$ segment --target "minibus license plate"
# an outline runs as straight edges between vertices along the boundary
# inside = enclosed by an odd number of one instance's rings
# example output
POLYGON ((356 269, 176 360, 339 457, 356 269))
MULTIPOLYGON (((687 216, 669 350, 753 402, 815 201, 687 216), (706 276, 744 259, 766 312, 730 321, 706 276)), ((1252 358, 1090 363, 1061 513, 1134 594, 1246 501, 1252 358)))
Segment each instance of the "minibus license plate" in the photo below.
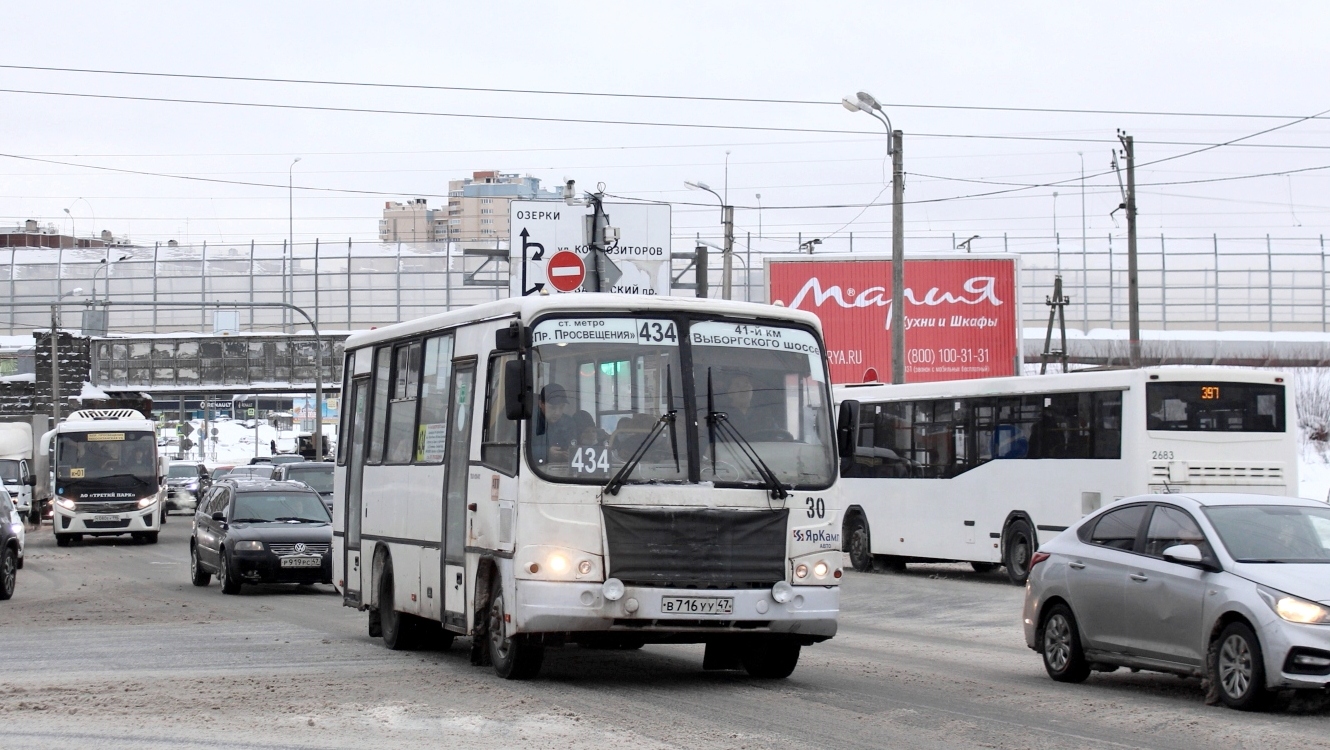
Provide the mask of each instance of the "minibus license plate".
POLYGON ((687 597, 670 596, 661 598, 661 613, 666 614, 728 615, 733 613, 733 598, 727 597, 687 597))
POLYGON ((298 556, 296 557, 286 557, 280 558, 280 566, 286 568, 295 568, 320 567, 323 559, 319 556, 298 556))
POLYGON ((120 520, 119 516, 115 515, 94 515, 92 519, 95 522, 114 522, 120 520))

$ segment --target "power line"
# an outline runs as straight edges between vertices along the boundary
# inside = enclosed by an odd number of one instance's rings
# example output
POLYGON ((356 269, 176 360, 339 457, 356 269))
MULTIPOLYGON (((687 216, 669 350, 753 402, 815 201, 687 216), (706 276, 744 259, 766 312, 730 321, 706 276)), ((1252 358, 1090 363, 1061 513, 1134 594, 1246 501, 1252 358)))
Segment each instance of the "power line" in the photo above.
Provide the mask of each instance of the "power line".
MULTIPOLYGON (((450 86, 415 84, 199 74, 44 66, 0 65, 0 69, 124 76, 267 83, 478 93, 518 94, 730 103, 798 105, 836 107, 840 101, 794 99, 604 92, 540 89, 450 86)), ((1292 119, 1294 115, 1239 113, 1098 109, 1076 108, 930 104, 896 102, 882 103, 884 107, 895 108, 1054 114, 1142 116, 1238 119, 1292 119)), ((1326 119, 1320 114, 1312 119, 1326 119)))

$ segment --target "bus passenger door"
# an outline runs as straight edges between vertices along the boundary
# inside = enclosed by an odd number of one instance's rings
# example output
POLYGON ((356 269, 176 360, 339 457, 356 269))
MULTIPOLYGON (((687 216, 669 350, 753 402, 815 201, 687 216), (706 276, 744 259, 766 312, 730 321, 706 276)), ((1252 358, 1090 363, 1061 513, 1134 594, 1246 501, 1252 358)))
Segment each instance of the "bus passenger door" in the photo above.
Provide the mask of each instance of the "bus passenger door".
POLYGON ((352 410, 346 472, 347 480, 344 524, 345 538, 343 569, 345 583, 343 593, 345 602, 353 607, 361 604, 361 531, 363 518, 362 493, 367 423, 367 402, 369 387, 369 377, 358 377, 353 381, 350 405, 352 410))
POLYGON ((465 553, 472 417, 476 400, 474 392, 476 368, 476 359, 455 362, 450 389, 444 506, 442 541, 442 574, 440 586, 443 590, 443 624, 467 632, 466 616, 465 553))

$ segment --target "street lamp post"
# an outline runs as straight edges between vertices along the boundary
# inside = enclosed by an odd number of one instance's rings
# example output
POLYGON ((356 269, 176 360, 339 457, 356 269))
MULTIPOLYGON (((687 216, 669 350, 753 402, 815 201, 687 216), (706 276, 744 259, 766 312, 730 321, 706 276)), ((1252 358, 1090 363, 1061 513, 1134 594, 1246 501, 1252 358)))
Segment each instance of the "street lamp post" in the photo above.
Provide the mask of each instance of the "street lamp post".
POLYGON ((869 93, 857 92, 855 100, 845 96, 841 104, 848 110, 865 112, 884 124, 890 137, 888 149, 892 159, 892 274, 892 297, 890 326, 892 334, 892 384, 905 383, 904 239, 903 229, 903 132, 893 128, 889 119, 879 103, 869 93))
POLYGON ((723 266, 722 275, 722 299, 731 300, 732 286, 733 216, 733 207, 729 205, 723 197, 704 183, 699 181, 686 181, 684 185, 690 189, 707 191, 716 197, 720 203, 722 211, 722 225, 724 232, 723 266))
POLYGON ((111 261, 106 258, 99 261, 99 267, 94 271, 92 283, 92 298, 94 302, 97 300, 96 285, 97 275, 104 270, 107 271, 107 278, 103 293, 103 301, 109 301, 109 269, 112 264, 129 259, 131 255, 125 254, 115 260, 111 261))
MULTIPOLYGON (((290 256, 293 274, 294 252, 293 225, 293 170, 295 165, 303 159, 297 156, 291 163, 288 170, 288 246, 286 255, 290 256)), ((283 304, 292 304, 294 300, 293 275, 288 280, 288 264, 287 257, 283 257, 283 304), (288 297, 288 281, 291 288, 288 297)), ((287 322, 289 311, 283 308, 283 331, 289 333, 287 322)))

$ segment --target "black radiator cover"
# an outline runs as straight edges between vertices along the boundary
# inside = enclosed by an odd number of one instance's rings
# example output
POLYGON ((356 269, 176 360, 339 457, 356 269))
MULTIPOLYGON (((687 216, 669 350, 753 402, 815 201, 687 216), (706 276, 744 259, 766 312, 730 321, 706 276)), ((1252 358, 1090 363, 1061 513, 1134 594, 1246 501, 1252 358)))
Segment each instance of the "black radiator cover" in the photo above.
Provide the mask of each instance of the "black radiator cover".
POLYGON ((608 547, 609 575, 631 585, 663 586, 689 588, 738 588, 767 587, 785 578, 788 510, 647 509, 604 506, 602 510, 608 547))

